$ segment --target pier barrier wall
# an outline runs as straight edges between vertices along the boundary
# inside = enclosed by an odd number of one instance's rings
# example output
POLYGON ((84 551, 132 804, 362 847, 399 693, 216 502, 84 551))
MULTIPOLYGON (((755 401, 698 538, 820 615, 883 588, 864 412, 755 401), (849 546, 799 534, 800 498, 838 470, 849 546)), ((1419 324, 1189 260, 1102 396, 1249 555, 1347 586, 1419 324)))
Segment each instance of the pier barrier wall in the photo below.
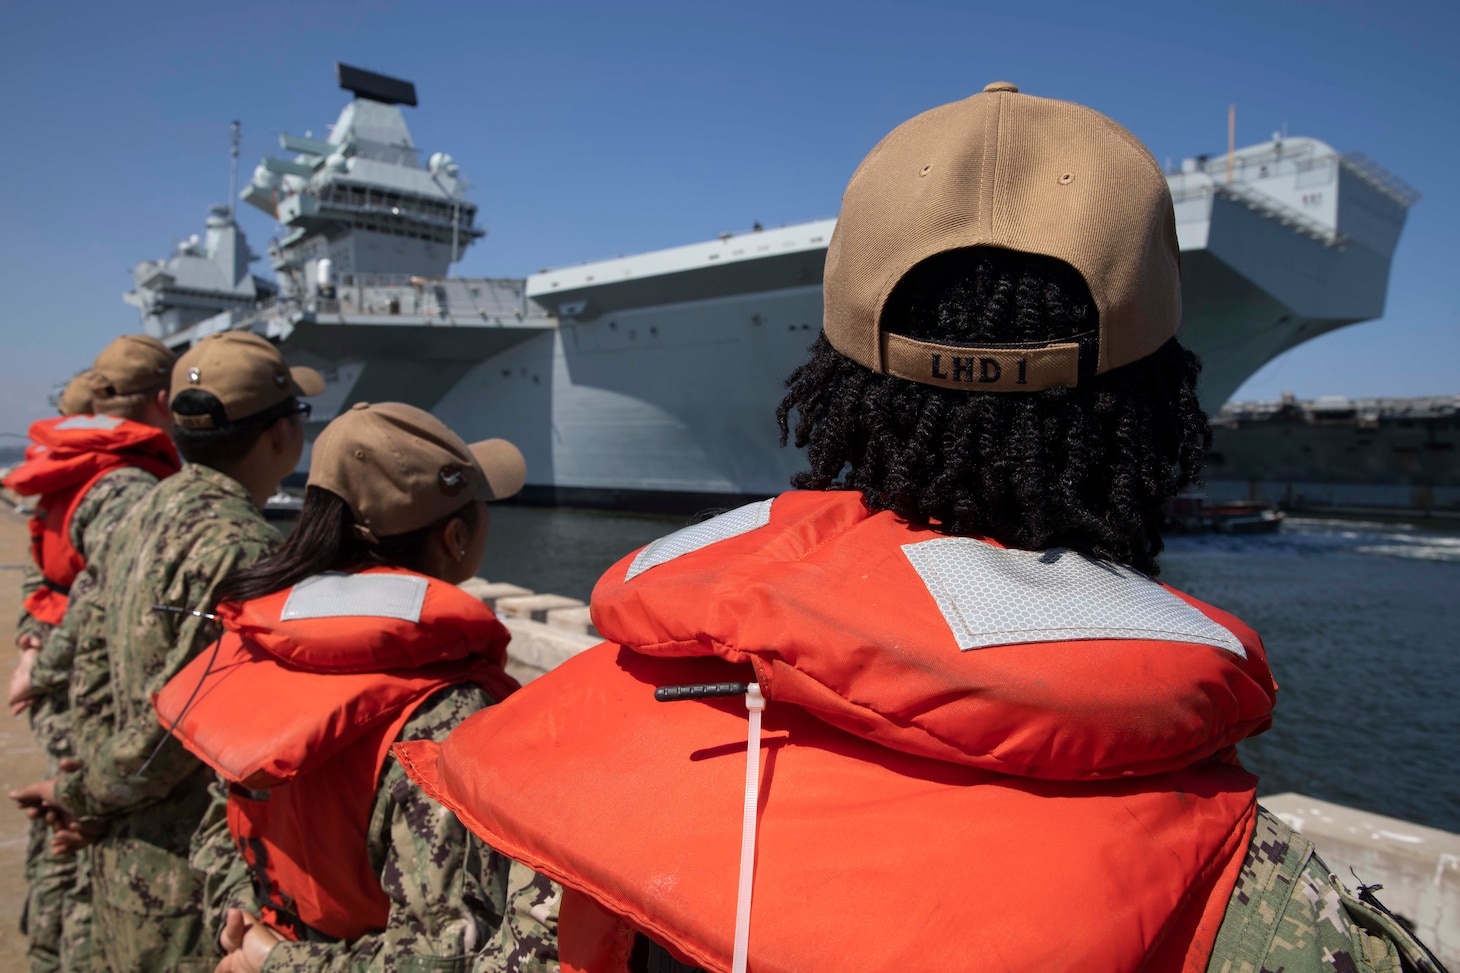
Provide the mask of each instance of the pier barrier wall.
POLYGON ((508 648, 507 671, 524 684, 554 668, 573 656, 599 643, 601 639, 592 625, 587 606, 580 600, 553 594, 537 594, 523 587, 506 583, 493 583, 477 577, 461 583, 460 587, 493 609, 512 635, 508 648))

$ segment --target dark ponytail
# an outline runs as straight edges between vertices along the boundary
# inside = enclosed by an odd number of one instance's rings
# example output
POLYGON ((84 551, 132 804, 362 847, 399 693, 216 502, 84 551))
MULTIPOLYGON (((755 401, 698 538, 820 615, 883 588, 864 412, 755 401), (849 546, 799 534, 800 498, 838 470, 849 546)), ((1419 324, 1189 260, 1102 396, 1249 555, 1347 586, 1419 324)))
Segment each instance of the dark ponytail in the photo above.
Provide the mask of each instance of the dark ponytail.
POLYGON ((296 527, 278 549, 255 564, 233 571, 221 582, 217 601, 243 602, 278 592, 314 575, 330 571, 356 571, 369 567, 386 565, 421 571, 432 535, 450 519, 460 519, 473 528, 478 516, 475 503, 468 502, 460 509, 423 528, 370 542, 355 529, 355 521, 347 503, 340 496, 320 487, 308 486, 296 527))

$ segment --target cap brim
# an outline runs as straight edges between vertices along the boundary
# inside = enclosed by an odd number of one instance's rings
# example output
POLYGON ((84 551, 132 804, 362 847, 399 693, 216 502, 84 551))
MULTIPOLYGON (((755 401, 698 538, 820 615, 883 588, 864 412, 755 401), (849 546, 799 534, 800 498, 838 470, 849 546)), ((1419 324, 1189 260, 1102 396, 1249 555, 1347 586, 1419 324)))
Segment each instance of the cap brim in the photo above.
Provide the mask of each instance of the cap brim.
POLYGON ((504 439, 497 438, 471 444, 468 449, 485 475, 485 482, 477 499, 490 500, 501 500, 516 495, 525 484, 526 470, 525 458, 517 447, 504 439))
POLYGON ((290 373, 294 386, 293 395, 307 397, 317 395, 323 392, 325 388, 325 382, 321 375, 314 369, 302 366, 298 366, 290 368, 290 373))

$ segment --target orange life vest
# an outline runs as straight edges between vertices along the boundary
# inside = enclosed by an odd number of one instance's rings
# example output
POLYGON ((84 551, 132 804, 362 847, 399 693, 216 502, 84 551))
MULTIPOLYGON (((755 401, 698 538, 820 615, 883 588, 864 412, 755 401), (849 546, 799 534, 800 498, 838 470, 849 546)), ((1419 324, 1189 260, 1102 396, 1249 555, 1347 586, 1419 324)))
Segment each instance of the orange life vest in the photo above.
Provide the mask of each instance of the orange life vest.
POLYGON ((33 558, 46 583, 26 598, 25 609, 38 620, 56 626, 64 616, 70 587, 86 563, 71 541, 71 521, 77 507, 94 484, 106 474, 122 466, 137 466, 163 479, 180 469, 179 456, 165 431, 133 421, 111 416, 74 415, 33 422, 28 434, 35 445, 27 450, 26 461, 7 476, 3 484, 24 496, 40 496, 29 524, 33 558))
POLYGON ((812 969, 1203 970, 1243 858, 1255 814, 1255 778, 1236 765, 1234 743, 1267 727, 1275 690, 1259 638, 1239 621, 1130 570, 1065 551, 1023 552, 909 526, 888 513, 870 514, 854 493, 789 493, 670 535, 610 568, 593 594, 594 623, 608 640, 526 687, 509 703, 472 716, 441 745, 414 742, 396 747, 408 772, 487 843, 564 884, 559 947, 564 970, 623 973, 636 935, 646 934, 684 962, 711 970, 729 970, 738 878, 747 719, 741 698, 656 703, 655 686, 757 681, 765 695, 748 967, 758 973, 812 969))
POLYGON ((228 822, 238 848, 250 865, 270 924, 283 935, 296 939, 308 928, 345 941, 386 927, 390 903, 368 858, 367 833, 380 775, 390 747, 416 708, 442 687, 474 681, 499 701, 519 686, 502 668, 509 632, 487 607, 455 586, 398 569, 380 568, 353 574, 323 574, 275 594, 239 605, 225 603, 217 609, 225 628, 215 654, 202 652, 153 699, 160 719, 188 749, 229 781, 228 822))

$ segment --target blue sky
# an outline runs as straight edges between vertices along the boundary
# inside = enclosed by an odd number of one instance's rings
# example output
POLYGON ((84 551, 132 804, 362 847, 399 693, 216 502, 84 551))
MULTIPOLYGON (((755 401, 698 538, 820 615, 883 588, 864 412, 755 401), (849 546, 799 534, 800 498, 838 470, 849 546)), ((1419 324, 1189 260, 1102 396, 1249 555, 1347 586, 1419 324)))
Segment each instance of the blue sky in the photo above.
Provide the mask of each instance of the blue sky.
MULTIPOLYGON (((822 3, 414 4, 364 0, 345 4, 250 2, 8 4, 2 14, 5 150, 0 156, 0 290, 7 298, 0 334, 0 432, 17 432, 48 411, 43 397, 54 382, 87 365, 107 339, 139 327, 135 310, 121 302, 134 263, 169 253, 227 193, 228 123, 243 123, 242 180, 263 154, 278 154, 278 132, 323 134, 349 96, 335 87, 334 60, 414 80, 422 104, 406 114, 419 147, 450 152, 461 165, 490 233, 456 268, 460 274, 501 276, 707 239, 723 231, 833 216, 852 168, 879 137, 907 117, 1005 78, 1031 93, 1084 102, 1120 120, 1164 159, 1225 151, 1227 105, 1236 103, 1239 145, 1260 141, 1279 128, 1364 152, 1421 191, 1395 258, 1386 317, 1303 344, 1253 376, 1238 397, 1460 393, 1460 180, 1453 171, 1460 154, 1460 4, 1435 2, 1013 3, 822 3)), ((239 215, 256 251, 275 231, 267 217, 243 205, 239 215)))

